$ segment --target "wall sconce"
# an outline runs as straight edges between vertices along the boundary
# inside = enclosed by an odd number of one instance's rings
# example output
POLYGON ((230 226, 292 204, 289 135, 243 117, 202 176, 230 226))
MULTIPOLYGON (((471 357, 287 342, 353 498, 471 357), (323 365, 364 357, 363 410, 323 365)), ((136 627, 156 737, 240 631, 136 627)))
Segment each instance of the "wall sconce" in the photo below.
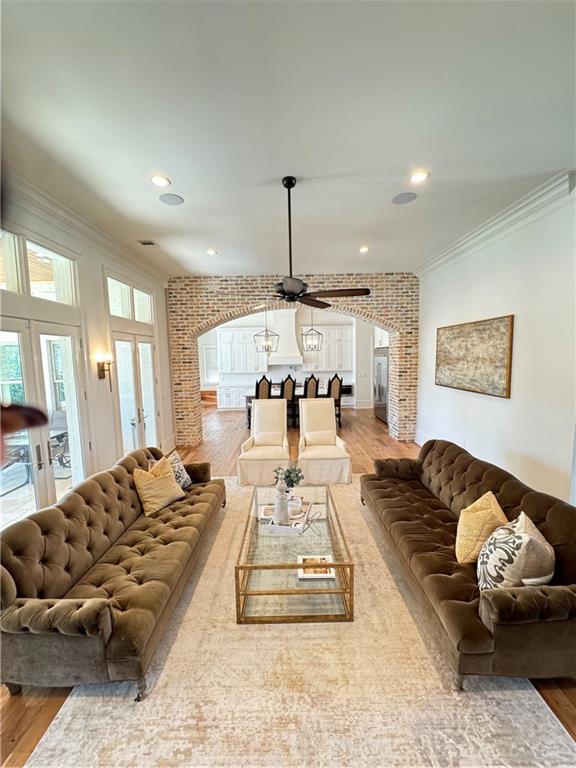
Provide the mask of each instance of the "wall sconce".
POLYGON ((97 368, 97 373, 98 379, 105 379, 107 373, 109 379, 110 387, 110 391, 112 391, 111 376, 111 366, 113 362, 113 357, 109 354, 103 354, 97 356, 96 360, 97 368))

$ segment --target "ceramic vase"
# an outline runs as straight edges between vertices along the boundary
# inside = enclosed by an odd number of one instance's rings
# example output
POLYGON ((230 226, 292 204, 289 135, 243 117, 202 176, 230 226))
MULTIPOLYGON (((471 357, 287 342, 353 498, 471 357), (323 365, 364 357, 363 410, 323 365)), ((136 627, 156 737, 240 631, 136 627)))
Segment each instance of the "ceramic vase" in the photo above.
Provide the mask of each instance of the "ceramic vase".
POLYGON ((274 511, 274 516, 273 521, 275 525, 287 524, 289 520, 289 513, 287 487, 284 479, 280 478, 276 484, 274 511))

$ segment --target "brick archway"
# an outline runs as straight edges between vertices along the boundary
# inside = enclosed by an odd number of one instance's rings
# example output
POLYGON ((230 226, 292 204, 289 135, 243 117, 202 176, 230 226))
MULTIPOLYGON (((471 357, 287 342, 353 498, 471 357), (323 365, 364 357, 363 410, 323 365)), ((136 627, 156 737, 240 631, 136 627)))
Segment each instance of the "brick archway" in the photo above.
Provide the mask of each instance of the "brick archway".
MULTIPOLYGON (((177 444, 194 446, 202 442, 202 410, 197 339, 199 335, 225 322, 251 314, 270 295, 272 287, 282 276, 259 276, 170 277, 168 288, 168 304, 173 395, 177 444)), ((345 299, 332 301, 334 311, 356 317, 386 328, 390 334, 389 430, 392 436, 402 441, 414 439, 416 426, 419 290, 418 278, 412 273, 355 274, 321 274, 300 276, 314 289, 369 286, 372 292, 370 297, 345 299)), ((285 302, 269 302, 269 309, 286 309, 285 302)))

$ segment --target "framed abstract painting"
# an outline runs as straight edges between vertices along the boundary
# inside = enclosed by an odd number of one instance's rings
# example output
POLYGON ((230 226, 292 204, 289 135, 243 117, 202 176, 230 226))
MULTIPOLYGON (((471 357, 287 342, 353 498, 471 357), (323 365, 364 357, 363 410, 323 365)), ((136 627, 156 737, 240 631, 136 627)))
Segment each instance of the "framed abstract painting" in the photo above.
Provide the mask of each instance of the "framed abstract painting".
POLYGON ((450 326, 437 328, 435 384, 442 386, 504 398, 510 398, 514 315, 500 317, 450 326))

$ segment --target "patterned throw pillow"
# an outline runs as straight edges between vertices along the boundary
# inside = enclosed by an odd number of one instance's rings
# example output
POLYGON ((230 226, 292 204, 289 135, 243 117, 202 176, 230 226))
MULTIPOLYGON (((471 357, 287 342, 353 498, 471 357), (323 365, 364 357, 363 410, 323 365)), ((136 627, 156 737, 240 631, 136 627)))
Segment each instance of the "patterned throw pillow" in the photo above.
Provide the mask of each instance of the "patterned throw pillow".
POLYGON ((169 461, 165 456, 147 471, 138 468, 134 469, 133 477, 137 492, 142 503, 145 516, 151 515, 185 496, 185 492, 176 481, 169 461))
POLYGON ((521 512, 517 519, 496 529, 485 542, 479 554, 477 568, 479 589, 504 588, 527 585, 540 585, 548 583, 554 575, 555 556, 554 549, 524 512, 521 512))
POLYGON ((192 481, 186 470, 182 461, 178 453, 174 450, 168 457, 171 466, 176 480, 182 489, 186 490, 192 486, 192 481))
POLYGON ((508 521, 493 492, 489 491, 473 503, 461 511, 458 522, 455 549, 457 561, 461 563, 472 563, 476 562, 482 546, 493 531, 501 525, 506 525, 508 521))

